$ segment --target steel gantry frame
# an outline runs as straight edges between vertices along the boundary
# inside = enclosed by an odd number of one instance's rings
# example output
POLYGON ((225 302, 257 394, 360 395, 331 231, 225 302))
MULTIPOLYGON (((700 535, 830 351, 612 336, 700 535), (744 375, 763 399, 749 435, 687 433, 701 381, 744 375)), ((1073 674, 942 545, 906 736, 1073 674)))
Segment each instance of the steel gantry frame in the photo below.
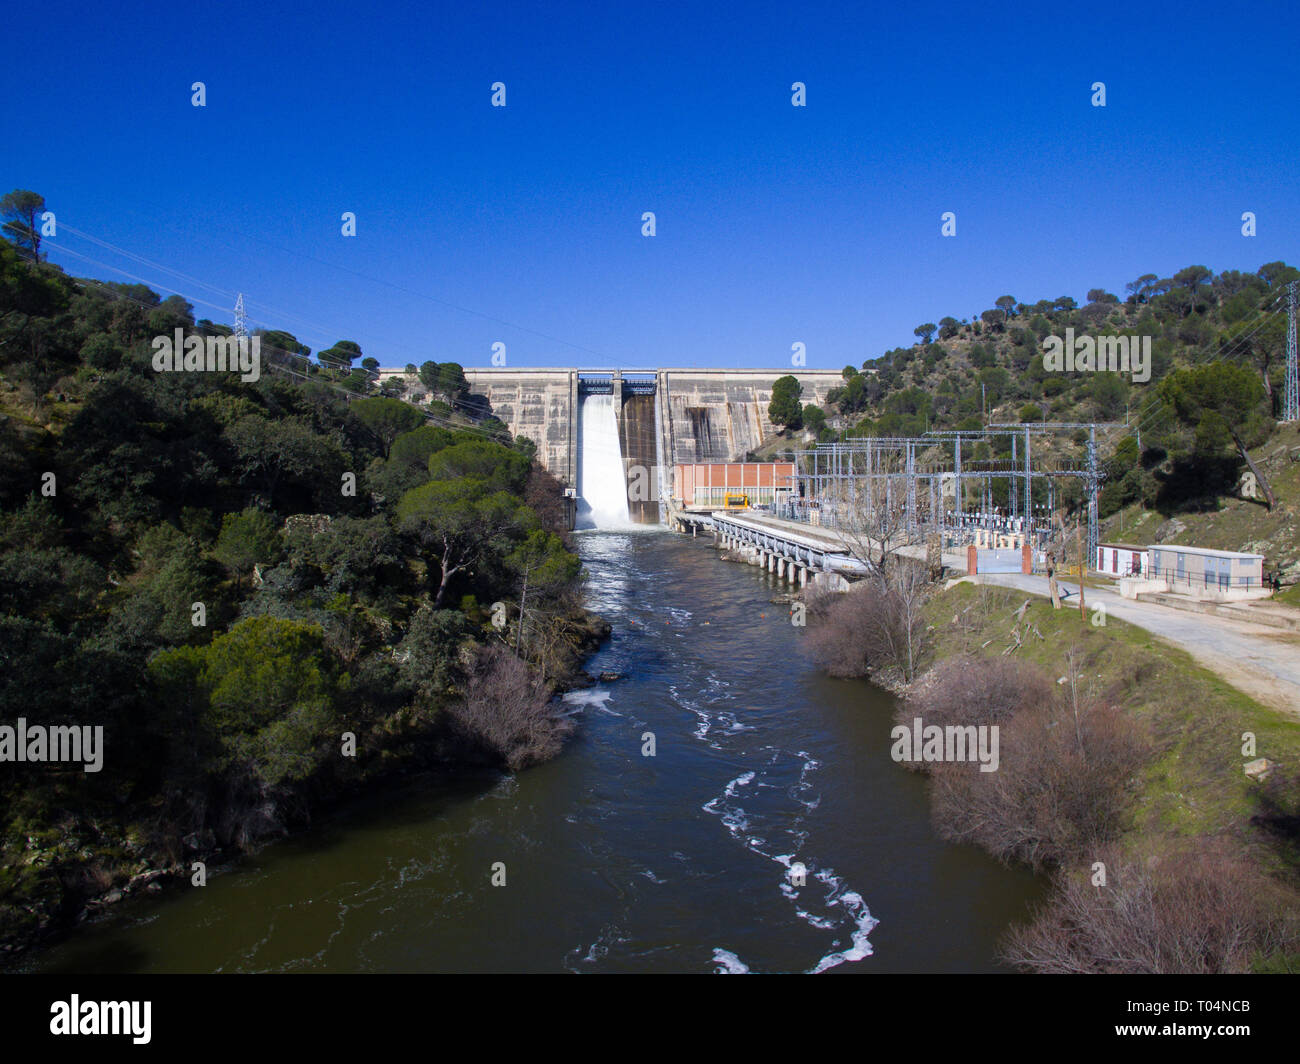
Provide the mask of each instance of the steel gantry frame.
POLYGON ((1097 429, 1132 429, 1121 422, 1025 422, 991 424, 982 429, 937 431, 918 437, 865 437, 824 444, 797 452, 792 508, 803 507, 803 518, 814 503, 822 523, 834 523, 837 508, 846 504, 856 506, 865 484, 869 501, 877 498, 888 512, 896 508, 895 498, 903 497, 901 519, 910 541, 925 533, 938 532, 945 537, 985 524, 992 526, 1004 518, 992 512, 992 483, 996 478, 1009 480, 1007 523, 1028 532, 1050 534, 1050 515, 1055 507, 1055 481, 1060 478, 1082 479, 1087 502, 1088 556, 1094 558, 1098 542, 1098 496, 1104 476, 1097 457, 1097 429), (1058 462, 1034 468, 1032 436, 1086 429, 1086 458, 1082 463, 1058 462), (974 470, 962 460, 966 443, 987 441, 996 437, 1011 437, 1011 460, 985 460, 974 470), (982 512, 972 519, 966 507, 967 485, 971 481, 982 482, 982 512), (1033 508, 1033 482, 1047 483, 1048 507, 1035 519, 1033 508), (918 453, 935 452, 952 440, 952 461, 918 461, 918 453), (944 511, 945 477, 952 479, 953 511, 944 511), (924 484, 925 507, 920 505, 918 492, 924 484), (901 492, 895 493, 895 484, 901 479, 901 492))

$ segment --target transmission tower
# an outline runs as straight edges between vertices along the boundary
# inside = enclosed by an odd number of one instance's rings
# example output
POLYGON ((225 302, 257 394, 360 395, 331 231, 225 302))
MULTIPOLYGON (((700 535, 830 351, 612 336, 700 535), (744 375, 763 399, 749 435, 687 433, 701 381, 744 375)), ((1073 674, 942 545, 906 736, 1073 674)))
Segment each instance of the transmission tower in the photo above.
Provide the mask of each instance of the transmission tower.
POLYGON ((1282 416, 1281 421, 1300 421, 1300 373, 1297 366, 1297 282, 1293 280, 1288 284, 1288 313, 1285 382, 1282 416))
POLYGON ((237 299, 235 307, 234 336, 237 338, 247 337, 249 335, 242 293, 238 293, 237 299))

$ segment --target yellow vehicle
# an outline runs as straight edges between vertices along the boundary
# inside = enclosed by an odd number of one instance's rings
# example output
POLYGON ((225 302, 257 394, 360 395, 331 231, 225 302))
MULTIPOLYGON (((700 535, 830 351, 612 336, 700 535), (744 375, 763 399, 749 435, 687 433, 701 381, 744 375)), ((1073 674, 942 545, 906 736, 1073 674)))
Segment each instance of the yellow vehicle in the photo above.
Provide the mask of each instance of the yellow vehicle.
POLYGON ((743 510, 750 508, 750 502, 747 494, 725 494, 723 510, 743 510))

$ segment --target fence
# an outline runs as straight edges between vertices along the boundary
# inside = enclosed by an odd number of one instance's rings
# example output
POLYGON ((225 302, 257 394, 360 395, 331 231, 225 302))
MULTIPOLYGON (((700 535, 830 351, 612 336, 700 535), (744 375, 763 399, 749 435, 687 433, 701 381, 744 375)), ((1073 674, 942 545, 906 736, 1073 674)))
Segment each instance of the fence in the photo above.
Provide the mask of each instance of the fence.
POLYGON ((1216 588, 1221 590, 1238 589, 1258 589, 1264 586, 1263 582, 1258 576, 1251 574, 1231 575, 1223 571, 1198 573, 1180 572, 1174 567, 1150 568, 1146 575, 1150 578, 1162 578, 1166 580, 1171 591, 1182 585, 1188 588, 1199 587, 1203 589, 1216 588))

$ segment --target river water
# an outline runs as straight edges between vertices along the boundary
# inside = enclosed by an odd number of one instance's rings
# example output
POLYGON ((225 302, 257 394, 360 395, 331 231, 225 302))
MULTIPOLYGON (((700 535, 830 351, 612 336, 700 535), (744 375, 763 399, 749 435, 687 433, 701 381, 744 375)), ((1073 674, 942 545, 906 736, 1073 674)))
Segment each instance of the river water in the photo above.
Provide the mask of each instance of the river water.
POLYGON ((567 696, 579 728, 559 758, 513 777, 479 772, 415 780, 357 804, 194 888, 119 904, 110 916, 28 961, 27 970, 70 972, 347 971, 793 972, 994 971, 997 939, 1042 895, 1042 883, 975 850, 938 841, 930 827, 924 781, 889 760, 891 696, 863 682, 826 679, 807 659, 773 575, 723 560, 706 540, 646 530, 579 534, 579 547, 589 571, 589 605, 614 624, 614 636, 587 667, 624 673, 624 679, 567 696), (805 885, 792 884, 789 865, 805 865, 805 885))

